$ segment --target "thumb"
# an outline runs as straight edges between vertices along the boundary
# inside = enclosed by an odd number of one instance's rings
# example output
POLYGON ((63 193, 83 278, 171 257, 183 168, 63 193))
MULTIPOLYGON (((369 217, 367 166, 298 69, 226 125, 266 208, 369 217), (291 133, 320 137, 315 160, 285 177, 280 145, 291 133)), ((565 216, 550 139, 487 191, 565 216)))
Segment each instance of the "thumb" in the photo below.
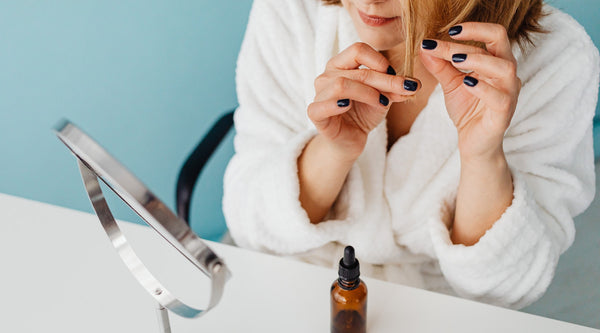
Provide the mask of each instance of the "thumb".
POLYGON ((424 66, 437 80, 442 86, 444 93, 446 93, 454 90, 461 85, 465 74, 459 71, 446 60, 439 58, 420 52, 419 55, 421 61, 424 66))

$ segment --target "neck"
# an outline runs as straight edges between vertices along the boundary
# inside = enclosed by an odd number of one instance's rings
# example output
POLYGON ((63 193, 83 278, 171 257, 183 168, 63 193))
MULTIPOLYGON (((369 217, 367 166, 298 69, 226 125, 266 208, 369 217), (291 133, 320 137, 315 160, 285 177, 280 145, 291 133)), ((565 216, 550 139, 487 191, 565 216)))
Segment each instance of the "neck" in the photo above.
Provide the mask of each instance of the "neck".
POLYGON ((345 280, 341 278, 339 278, 338 281, 338 283, 342 289, 347 290, 353 290, 357 288, 360 283, 360 279, 358 278, 357 278, 353 280, 345 280))
POLYGON ((390 49, 381 52, 388 60, 392 66, 397 72, 402 73, 404 68, 405 50, 406 44, 403 42, 390 49))

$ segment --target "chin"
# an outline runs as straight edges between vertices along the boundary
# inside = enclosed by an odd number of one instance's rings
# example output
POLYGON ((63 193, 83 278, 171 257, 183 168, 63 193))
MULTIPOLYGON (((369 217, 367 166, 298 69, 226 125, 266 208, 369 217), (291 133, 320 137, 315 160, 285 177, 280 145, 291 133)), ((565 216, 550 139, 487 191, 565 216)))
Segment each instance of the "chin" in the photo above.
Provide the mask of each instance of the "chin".
MULTIPOLYGON (((404 39, 400 22, 401 18, 398 16, 396 21, 389 22, 383 25, 376 26, 368 25, 363 20, 360 15, 359 10, 356 5, 354 0, 342 0, 343 5, 350 15, 356 30, 361 40, 379 51, 389 50, 402 43, 404 39)), ((375 15, 373 16, 392 17, 391 10, 387 9, 388 15, 383 15, 383 9, 379 11, 379 15, 375 15)))
POLYGON ((359 36, 362 41, 368 44, 374 48, 379 51, 383 51, 391 49, 400 44, 405 40, 396 36, 391 36, 391 34, 385 34, 381 32, 374 33, 364 32, 359 32, 359 36))

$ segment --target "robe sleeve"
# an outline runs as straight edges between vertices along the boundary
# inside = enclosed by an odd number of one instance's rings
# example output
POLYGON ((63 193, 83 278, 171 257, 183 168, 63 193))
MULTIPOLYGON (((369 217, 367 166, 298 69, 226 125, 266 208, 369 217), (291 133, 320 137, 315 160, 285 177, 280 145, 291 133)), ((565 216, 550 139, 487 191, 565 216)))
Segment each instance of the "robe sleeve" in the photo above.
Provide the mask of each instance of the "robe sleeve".
POLYGON ((582 29, 549 34, 553 41, 543 42, 547 45, 531 54, 528 61, 536 61, 534 74, 522 73, 528 80, 524 81, 522 93, 527 89, 528 99, 519 102, 511 124, 504 137, 504 151, 513 178, 514 190, 512 203, 490 229, 472 246, 454 245, 450 240, 447 219, 451 216, 441 204, 437 215, 430 217, 430 233, 443 275, 457 294, 463 297, 511 308, 522 308, 541 297, 552 280, 559 257, 573 243, 575 232, 573 217, 583 212, 590 205, 595 193, 595 177, 592 127, 598 95, 599 63, 598 51, 582 29))
MULTIPOLYGON (((223 209, 229 231, 237 244, 243 247, 279 254, 296 254, 320 247, 343 236, 349 225, 342 219, 327 220, 318 224, 311 224, 307 214, 300 204, 297 160, 305 146, 316 133, 307 118, 307 108, 302 89, 308 80, 315 80, 302 68, 311 68, 308 64, 313 56, 314 40, 312 24, 306 14, 307 8, 293 8, 307 5, 297 1, 286 2, 265 0, 254 0, 247 28, 238 59, 236 74, 236 82, 239 105, 234 116, 236 135, 234 141, 235 153, 226 170, 224 181, 223 209)), ((348 183, 344 185, 346 194, 353 184, 348 183)), ((332 218, 334 209, 327 217, 332 218)), ((346 197, 341 193, 341 202, 346 197)), ((356 174, 355 167, 350 174, 356 174)))

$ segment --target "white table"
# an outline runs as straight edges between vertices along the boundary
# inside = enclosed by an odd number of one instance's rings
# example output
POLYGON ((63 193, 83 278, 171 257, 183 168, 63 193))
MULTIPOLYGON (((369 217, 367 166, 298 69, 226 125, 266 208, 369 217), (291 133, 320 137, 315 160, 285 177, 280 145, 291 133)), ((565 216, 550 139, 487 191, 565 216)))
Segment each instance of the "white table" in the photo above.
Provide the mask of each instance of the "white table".
MULTIPOLYGON (((0 257, 2 265, 0 277, 2 300, 0 304, 0 332, 157 332, 154 301, 137 283, 120 260, 94 215, 6 195, 0 193, 0 257)), ((225 259, 233 274, 227 285, 221 303, 204 317, 196 319, 186 319, 171 315, 173 332, 329 332, 329 287, 338 274, 333 270, 211 242, 211 247, 225 259)), ((368 332, 546 332, 600 332, 589 328, 372 279, 364 278, 369 290, 368 309, 368 332)), ((194 271, 189 263, 181 259, 148 228, 130 223, 121 223, 121 227, 133 245, 140 247, 139 255, 159 278, 166 280, 167 288, 193 305, 203 307, 208 301, 208 281, 201 273, 194 271)))

